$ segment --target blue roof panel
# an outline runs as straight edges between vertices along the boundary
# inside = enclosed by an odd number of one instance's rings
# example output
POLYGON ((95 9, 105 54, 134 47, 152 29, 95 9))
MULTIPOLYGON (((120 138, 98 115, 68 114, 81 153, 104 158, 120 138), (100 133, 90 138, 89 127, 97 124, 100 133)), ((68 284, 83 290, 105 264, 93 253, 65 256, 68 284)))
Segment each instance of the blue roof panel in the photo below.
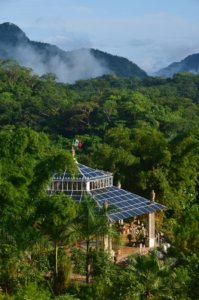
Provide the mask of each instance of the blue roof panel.
MULTIPOLYGON (((109 172, 107 172, 100 170, 96 170, 79 163, 78 164, 78 172, 73 179, 75 178, 78 179, 83 179, 81 178, 92 180, 109 177, 113 175, 109 172)), ((70 173, 65 171, 64 173, 60 175, 54 174, 53 179, 54 180, 62 180, 66 181, 73 177, 71 175, 70 173)))
POLYGON ((99 190, 90 191, 91 196, 96 200, 98 204, 102 207, 105 202, 107 202, 109 206, 113 208, 109 213, 109 217, 111 221, 114 221, 131 217, 144 214, 153 212, 164 209, 166 208, 162 205, 156 202, 152 202, 145 198, 118 188, 114 186, 108 188, 99 190))
POLYGON ((112 176, 112 174, 111 173, 99 170, 96 170, 86 166, 82 164, 79 164, 78 162, 78 168, 82 176, 90 179, 101 178, 99 177, 103 178, 108 176, 112 176))

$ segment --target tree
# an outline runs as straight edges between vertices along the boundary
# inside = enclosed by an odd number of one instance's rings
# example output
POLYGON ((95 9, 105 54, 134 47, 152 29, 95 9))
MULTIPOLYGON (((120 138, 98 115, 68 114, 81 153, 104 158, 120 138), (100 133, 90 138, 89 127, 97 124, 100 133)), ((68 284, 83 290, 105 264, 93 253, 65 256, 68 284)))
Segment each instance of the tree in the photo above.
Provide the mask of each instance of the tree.
POLYGON ((134 299, 172 299, 172 290, 167 285, 167 280, 170 275, 168 271, 168 264, 159 262, 159 261, 155 252, 153 252, 147 256, 133 256, 129 258, 126 268, 120 272, 116 280, 113 291, 112 296, 115 299, 123 299, 127 300, 134 299))
POLYGON ((0 240, 1 244, 0 253, 0 285, 6 290, 12 290, 18 285, 26 285, 31 281, 41 281, 48 265, 46 255, 48 252, 49 242, 43 234, 38 225, 37 212, 38 203, 47 198, 47 188, 53 172, 58 172, 66 168, 67 164, 71 172, 75 164, 74 160, 72 159, 71 155, 57 149, 51 145, 46 135, 42 133, 37 133, 31 129, 25 128, 17 129, 12 126, 7 126, 2 129, 0 133, 0 164, 1 168, 0 173, 0 228, 0 240))
POLYGON ((97 161, 99 166, 102 168, 113 172, 115 176, 116 180, 120 180, 124 178, 125 172, 128 166, 131 166, 136 163, 137 159, 132 153, 132 148, 133 146, 131 141, 130 132, 131 131, 127 128, 122 127, 124 126, 120 126, 115 128, 109 129, 105 135, 104 139, 104 143, 99 144, 93 155, 97 161))
POLYGON ((77 222, 77 231, 79 234, 79 239, 85 241, 86 243, 86 264, 85 268, 86 272, 86 282, 89 283, 90 274, 89 265, 90 267, 91 250, 90 245, 91 247, 91 242, 93 239, 96 243, 99 238, 103 238, 104 236, 109 234, 110 230, 109 221, 107 215, 107 211, 105 207, 100 208, 96 206, 96 202, 91 198, 90 197, 85 195, 82 200, 80 204, 80 208, 78 213, 77 222))
POLYGON ((58 273, 58 251, 59 247, 64 246, 70 243, 71 239, 71 226, 75 219, 77 215, 77 206, 75 202, 71 198, 61 194, 53 195, 44 199, 38 203, 37 213, 39 217, 39 221, 38 224, 43 232, 48 235, 48 236, 53 243, 54 247, 54 276, 56 280, 58 273))
POLYGON ((199 207, 197 203, 190 208, 183 211, 175 222, 173 222, 172 230, 172 234, 170 237, 172 242, 175 246, 176 254, 175 256, 185 257, 189 255, 192 255, 199 252, 199 242, 198 238, 199 232, 199 228, 198 224, 199 218, 199 207))

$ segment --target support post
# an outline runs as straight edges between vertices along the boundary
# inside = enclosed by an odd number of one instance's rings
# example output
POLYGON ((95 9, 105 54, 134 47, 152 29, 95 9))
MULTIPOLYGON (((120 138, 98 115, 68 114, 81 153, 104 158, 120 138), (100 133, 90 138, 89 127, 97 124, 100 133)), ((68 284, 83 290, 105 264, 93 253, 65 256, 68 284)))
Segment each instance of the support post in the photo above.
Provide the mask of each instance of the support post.
POLYGON ((108 235, 105 235, 104 238, 104 248, 105 250, 109 250, 109 240, 108 235))
MULTIPOLYGON (((111 236, 107 234, 107 235, 104 236, 104 249, 107 250, 111 255, 112 249, 112 238, 111 236)), ((109 225, 110 229, 112 226, 111 222, 109 225)), ((107 206, 107 203, 105 203, 105 206, 107 206)))
MULTIPOLYGON (((117 182, 117 186, 120 190, 121 188, 121 183, 119 179, 117 182)), ((120 221, 119 219, 119 224, 123 225, 123 219, 121 219, 120 221)))
POLYGON ((90 181, 87 181, 86 184, 86 191, 90 191, 90 181))
MULTIPOLYGON (((149 214, 148 225, 148 231, 149 229, 148 236, 149 234, 148 239, 148 244, 149 248, 154 248, 155 246, 155 213, 151 213, 149 214)), ((151 202, 154 202, 155 198, 155 194, 154 190, 152 190, 151 195, 151 202)))
MULTIPOLYGON (((112 238, 109 234, 108 239, 108 250, 111 254, 112 248, 112 238)), ((109 225, 110 229, 112 226, 111 222, 109 225)))

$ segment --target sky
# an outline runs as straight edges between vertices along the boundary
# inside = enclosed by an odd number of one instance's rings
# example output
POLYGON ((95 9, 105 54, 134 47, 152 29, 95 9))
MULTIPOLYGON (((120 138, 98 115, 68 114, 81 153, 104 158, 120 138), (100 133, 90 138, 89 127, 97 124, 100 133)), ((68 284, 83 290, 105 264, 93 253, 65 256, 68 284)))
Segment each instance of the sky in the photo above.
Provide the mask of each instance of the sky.
POLYGON ((81 48, 95 48, 116 55, 125 57, 132 61, 150 74, 162 68, 175 61, 180 61, 188 55, 199 52, 199 0, 88 0, 0 0, 0 23, 9 22, 16 24, 22 29, 31 40, 45 42, 54 44, 65 50, 71 50, 81 48))

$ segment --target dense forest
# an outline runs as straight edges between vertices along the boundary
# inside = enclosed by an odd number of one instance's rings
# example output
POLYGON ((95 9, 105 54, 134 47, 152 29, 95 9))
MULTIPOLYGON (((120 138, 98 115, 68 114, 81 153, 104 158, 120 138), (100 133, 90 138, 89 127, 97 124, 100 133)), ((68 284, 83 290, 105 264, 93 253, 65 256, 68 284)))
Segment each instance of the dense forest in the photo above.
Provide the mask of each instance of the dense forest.
POLYGON ((85 81, 79 81, 72 85, 57 82, 54 75, 50 74, 40 77, 29 69, 21 67, 11 60, 0 60, 0 67, 0 295, 0 299, 69 299, 123 299, 199 299, 198 279, 199 275, 199 211, 198 202, 199 130, 199 75, 184 73, 177 74, 171 79, 152 77, 141 79, 134 77, 120 78, 115 75, 108 75, 85 81), (95 206, 91 199, 86 198, 78 205, 68 197, 62 195, 48 196, 46 191, 53 173, 59 173, 66 169, 75 174, 76 166, 71 154, 71 145, 74 138, 79 139, 84 146, 76 151, 77 160, 92 167, 111 171, 116 181, 120 180, 125 189, 148 198, 152 189, 156 190, 156 201, 165 205, 167 209, 159 217, 158 225, 172 246, 161 261, 154 252, 147 256, 131 256, 124 265, 114 264, 107 253, 102 249, 95 249, 86 254, 72 247, 80 239, 87 240, 110 233, 104 211, 96 213, 95 206), (71 281, 72 269, 83 276, 88 274, 88 260, 90 265, 91 283, 71 281), (71 256, 66 255, 65 248, 71 249, 71 256))

